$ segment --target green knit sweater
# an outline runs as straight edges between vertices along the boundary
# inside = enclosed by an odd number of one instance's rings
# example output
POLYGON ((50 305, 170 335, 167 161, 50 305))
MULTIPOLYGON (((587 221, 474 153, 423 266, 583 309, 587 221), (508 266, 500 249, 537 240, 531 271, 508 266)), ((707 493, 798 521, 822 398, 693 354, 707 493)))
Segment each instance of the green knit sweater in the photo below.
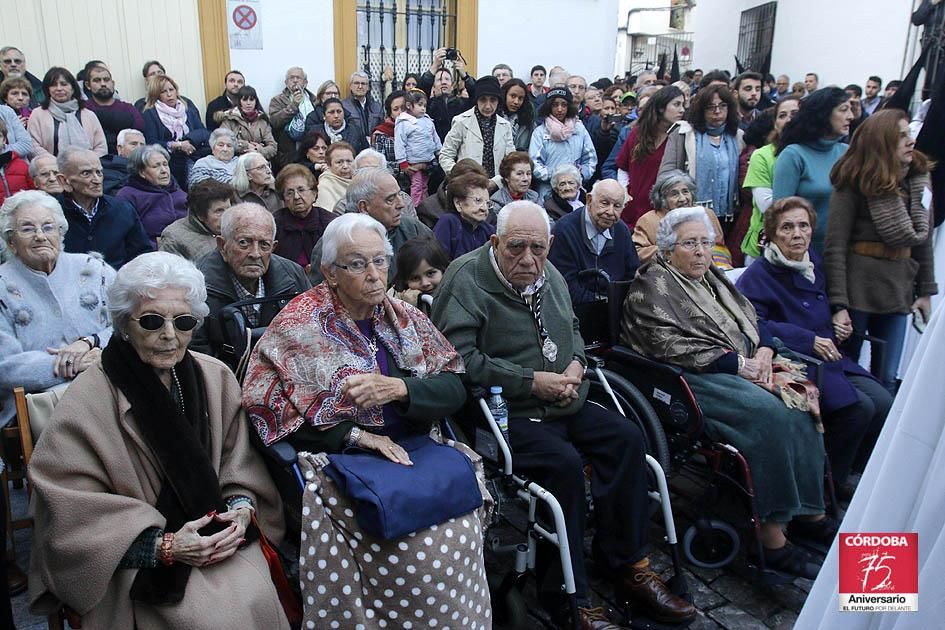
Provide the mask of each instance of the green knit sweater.
POLYGON ((487 244, 455 260, 449 267, 438 289, 432 312, 432 320, 462 355, 466 365, 465 382, 471 386, 502 386, 512 416, 543 419, 572 415, 584 404, 589 385, 587 381, 582 384, 579 398, 566 407, 557 407, 532 395, 533 371, 563 373, 574 358, 586 365, 583 343, 573 311, 567 286, 561 274, 548 262, 545 266, 545 283, 541 290, 543 324, 558 347, 557 359, 551 363, 542 354, 538 328, 530 309, 523 300, 500 281, 491 262, 489 252, 491 245, 487 244))

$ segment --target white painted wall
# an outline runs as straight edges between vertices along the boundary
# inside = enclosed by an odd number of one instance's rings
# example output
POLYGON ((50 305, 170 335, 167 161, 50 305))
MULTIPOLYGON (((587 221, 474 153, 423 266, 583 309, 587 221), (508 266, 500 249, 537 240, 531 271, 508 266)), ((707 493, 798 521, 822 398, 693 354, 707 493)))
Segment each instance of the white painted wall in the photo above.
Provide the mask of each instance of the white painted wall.
MULTIPOLYGON (((802 80, 805 73, 813 71, 819 74, 821 85, 857 83, 863 86, 867 76, 878 73, 885 81, 900 77, 911 9, 911 0, 779 0, 777 8, 771 70, 773 74, 787 74, 793 82, 802 80)), ((696 54, 694 66, 707 70, 719 68, 735 71, 734 56, 737 50, 739 22, 742 11, 763 4, 763 0, 701 0, 691 13, 695 35, 694 50, 696 54)))
POLYGON ((601 77, 613 75, 616 50, 615 34, 619 21, 627 16, 618 19, 618 0, 479 0, 478 71, 480 75, 488 74, 496 63, 505 63, 512 67, 515 76, 528 81, 528 72, 533 65, 540 64, 550 68, 555 65, 562 65, 570 72, 585 76, 590 83, 601 77))
POLYGON ((296 0, 265 0, 261 5, 260 23, 263 31, 263 50, 230 50, 231 67, 240 70, 245 76, 248 84, 256 89, 262 104, 267 110, 270 99, 284 89, 285 70, 293 66, 300 66, 308 73, 309 89, 313 92, 322 81, 334 78, 333 4, 327 0, 308 1, 303 3, 296 0))

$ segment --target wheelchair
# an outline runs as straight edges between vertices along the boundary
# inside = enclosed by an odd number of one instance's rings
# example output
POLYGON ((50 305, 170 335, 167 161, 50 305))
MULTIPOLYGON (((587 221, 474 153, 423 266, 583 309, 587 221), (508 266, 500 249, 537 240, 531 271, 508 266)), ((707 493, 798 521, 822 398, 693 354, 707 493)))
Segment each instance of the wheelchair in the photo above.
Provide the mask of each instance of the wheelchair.
MULTIPOLYGON (((576 310, 589 354, 604 359, 613 370, 634 384, 642 391, 665 431, 669 462, 665 469, 671 477, 673 493, 694 500, 699 507, 691 516, 692 523, 682 536, 682 551, 688 563, 706 569, 721 569, 733 563, 743 547, 750 545, 752 553, 747 554, 747 567, 753 578, 766 585, 784 584, 796 578, 766 566, 760 538, 761 520, 757 510, 751 470, 746 457, 732 445, 711 440, 705 433, 705 418, 681 368, 650 359, 619 343, 623 304, 631 281, 612 282, 604 270, 589 269, 579 273, 579 281, 596 283, 599 299, 576 310), (734 490, 736 501, 747 514, 747 533, 718 515, 721 500, 729 498, 722 489, 734 490)), ((825 468, 825 499, 832 516, 840 516, 828 463, 825 468)), ((821 384, 823 361, 792 351, 794 356, 814 367, 817 386, 821 384)), ((812 547, 814 551, 826 554, 826 549, 812 547)))

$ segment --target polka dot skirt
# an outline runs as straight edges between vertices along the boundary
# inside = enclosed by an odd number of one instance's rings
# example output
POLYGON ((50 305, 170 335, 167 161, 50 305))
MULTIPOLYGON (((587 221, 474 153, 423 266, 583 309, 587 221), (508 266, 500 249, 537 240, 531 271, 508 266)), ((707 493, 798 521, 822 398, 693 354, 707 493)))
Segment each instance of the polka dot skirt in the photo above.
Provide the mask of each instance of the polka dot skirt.
POLYGON ((303 628, 371 629, 376 628, 450 628, 487 629, 492 627, 490 602, 483 557, 483 508, 394 541, 381 540, 361 531, 355 517, 353 504, 338 492, 337 485, 321 472, 313 456, 301 454, 298 461, 307 484, 303 494, 300 575, 304 614, 303 628))

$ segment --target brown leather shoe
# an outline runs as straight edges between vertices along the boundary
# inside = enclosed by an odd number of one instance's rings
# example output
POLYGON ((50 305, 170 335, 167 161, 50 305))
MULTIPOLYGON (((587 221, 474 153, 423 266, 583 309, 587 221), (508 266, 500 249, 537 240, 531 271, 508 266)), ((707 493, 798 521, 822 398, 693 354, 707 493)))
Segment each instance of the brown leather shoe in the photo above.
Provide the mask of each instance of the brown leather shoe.
POLYGON ((7 570, 7 574, 8 592, 11 597, 19 594, 25 591, 28 584, 28 580, 26 575, 15 562, 8 561, 7 570))
POLYGON ((620 626, 612 622, 606 615, 603 608, 599 607, 595 608, 582 608, 578 607, 578 627, 582 630, 623 630, 623 626, 620 626))
POLYGON ((694 606, 671 592, 668 588, 647 565, 641 568, 628 567, 624 576, 615 586, 616 593, 619 599, 628 603, 636 610, 659 622, 676 624, 690 621, 695 617, 697 612, 694 606))

